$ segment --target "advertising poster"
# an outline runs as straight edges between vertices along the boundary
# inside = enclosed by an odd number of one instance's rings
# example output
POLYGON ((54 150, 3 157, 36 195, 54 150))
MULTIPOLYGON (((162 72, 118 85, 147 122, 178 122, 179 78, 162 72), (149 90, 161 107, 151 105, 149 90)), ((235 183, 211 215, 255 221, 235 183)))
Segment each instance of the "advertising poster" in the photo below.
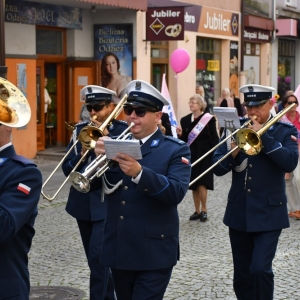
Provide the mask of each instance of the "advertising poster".
POLYGON ((229 63, 230 69, 230 86, 229 88, 234 90, 236 96, 237 95, 239 94, 238 69, 238 65, 239 67, 238 58, 238 42, 235 42, 231 41, 230 44, 230 59, 229 63))
POLYGON ((26 64, 18 64, 16 65, 17 69, 17 86, 26 98, 27 98, 27 77, 26 64))
POLYGON ((101 60, 101 85, 106 88, 114 90, 119 98, 122 98, 125 93, 125 88, 132 79, 133 75, 133 29, 132 24, 96 24, 94 27, 94 56, 95 60, 101 60))

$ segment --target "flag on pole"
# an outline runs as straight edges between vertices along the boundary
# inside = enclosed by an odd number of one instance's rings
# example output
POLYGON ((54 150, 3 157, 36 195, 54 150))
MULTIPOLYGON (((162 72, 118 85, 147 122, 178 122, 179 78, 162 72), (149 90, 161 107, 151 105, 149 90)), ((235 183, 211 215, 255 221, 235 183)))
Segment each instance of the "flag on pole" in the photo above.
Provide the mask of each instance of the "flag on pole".
MULTIPOLYGON (((299 104, 300 100, 300 86, 299 84, 295 92, 294 91, 294 95, 297 97, 298 101, 299 104)), ((300 114, 300 107, 298 104, 297 109, 297 110, 300 114)))
POLYGON ((165 72, 163 75, 162 83, 161 94, 168 100, 170 104, 164 106, 162 111, 168 114, 169 116, 170 121, 171 125, 171 128, 173 136, 177 138, 177 134, 176 129, 178 125, 177 126, 177 122, 174 110, 170 96, 169 91, 167 86, 165 76, 165 72))

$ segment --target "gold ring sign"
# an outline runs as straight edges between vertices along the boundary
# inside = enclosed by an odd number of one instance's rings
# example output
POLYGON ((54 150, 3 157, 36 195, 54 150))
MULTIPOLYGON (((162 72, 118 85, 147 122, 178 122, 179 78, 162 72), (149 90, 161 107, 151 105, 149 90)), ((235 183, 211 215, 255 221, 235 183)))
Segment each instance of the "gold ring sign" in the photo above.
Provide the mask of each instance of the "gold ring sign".
POLYGON ((165 33, 167 36, 176 37, 181 33, 182 28, 181 24, 177 24, 179 23, 176 24, 167 26, 165 29, 165 33))

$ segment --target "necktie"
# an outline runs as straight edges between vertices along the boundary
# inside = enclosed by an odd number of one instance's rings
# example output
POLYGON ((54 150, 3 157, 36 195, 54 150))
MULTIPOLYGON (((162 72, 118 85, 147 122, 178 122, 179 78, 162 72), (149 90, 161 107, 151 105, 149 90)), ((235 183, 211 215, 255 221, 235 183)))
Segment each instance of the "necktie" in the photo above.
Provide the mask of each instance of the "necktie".
POLYGON ((142 140, 139 140, 140 145, 144 144, 143 143, 142 140))

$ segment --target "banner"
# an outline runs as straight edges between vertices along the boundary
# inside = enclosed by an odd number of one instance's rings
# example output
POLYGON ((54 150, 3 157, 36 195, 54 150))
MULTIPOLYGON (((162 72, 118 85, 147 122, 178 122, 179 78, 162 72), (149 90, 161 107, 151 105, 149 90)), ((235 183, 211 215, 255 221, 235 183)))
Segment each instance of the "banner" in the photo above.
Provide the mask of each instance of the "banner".
POLYGON ((174 110, 170 96, 166 81, 165 76, 165 74, 163 74, 162 84, 161 93, 169 102, 170 104, 164 106, 162 111, 168 114, 170 120, 173 137, 176 137, 177 139, 177 134, 176 129, 178 126, 174 110))

